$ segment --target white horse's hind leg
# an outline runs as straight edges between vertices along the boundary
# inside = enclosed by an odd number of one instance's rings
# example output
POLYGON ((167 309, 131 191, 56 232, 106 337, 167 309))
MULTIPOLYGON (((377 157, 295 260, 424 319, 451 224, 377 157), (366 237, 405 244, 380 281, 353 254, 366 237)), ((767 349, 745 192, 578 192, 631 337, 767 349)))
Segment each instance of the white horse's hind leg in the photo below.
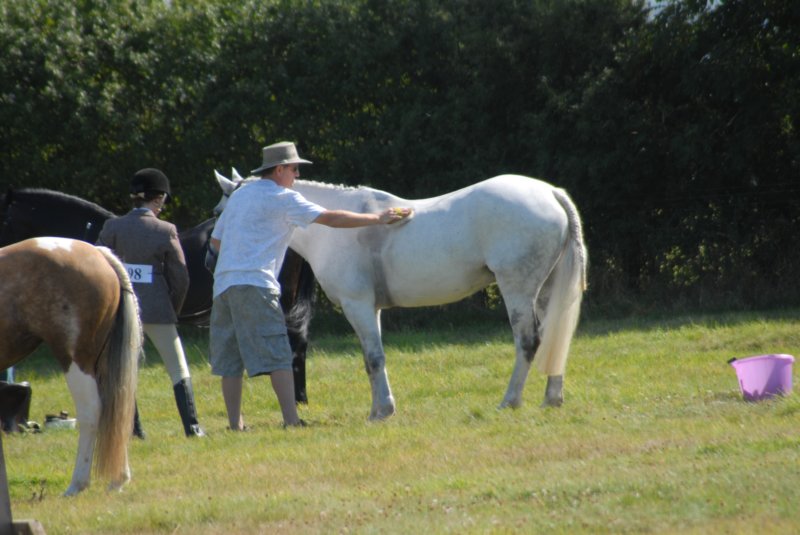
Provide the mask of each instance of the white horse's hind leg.
POLYGON ((361 343, 366 372, 370 380, 372 399, 372 406, 369 418, 373 420, 383 420, 395 414, 395 401, 392 394, 385 365, 385 354, 382 343, 380 325, 380 311, 375 311, 359 303, 347 305, 342 305, 343 311, 354 329, 361 343))
MULTIPOLYGON (((541 405, 542 408, 547 407, 560 407, 563 403, 563 375, 548 376, 544 399, 541 405)), ((551 288, 551 279, 549 279, 543 287, 537 300, 537 310, 546 310, 550 296, 551 288)))
POLYGON ((71 482, 64 496, 74 495, 88 487, 90 482, 91 470, 96 439, 101 405, 97 383, 94 377, 84 373, 73 362, 66 375, 66 380, 75 404, 79 429, 79 440, 76 461, 71 482))
POLYGON ((498 408, 504 408, 508 407, 517 408, 522 405, 522 394, 539 341, 538 330, 538 322, 534 314, 533 298, 522 294, 509 295, 507 291, 503 293, 515 341, 515 366, 505 395, 498 408))
POLYGON ((559 375, 557 376, 548 376, 547 384, 545 394, 545 398, 540 407, 560 407, 563 403, 563 375, 559 375))

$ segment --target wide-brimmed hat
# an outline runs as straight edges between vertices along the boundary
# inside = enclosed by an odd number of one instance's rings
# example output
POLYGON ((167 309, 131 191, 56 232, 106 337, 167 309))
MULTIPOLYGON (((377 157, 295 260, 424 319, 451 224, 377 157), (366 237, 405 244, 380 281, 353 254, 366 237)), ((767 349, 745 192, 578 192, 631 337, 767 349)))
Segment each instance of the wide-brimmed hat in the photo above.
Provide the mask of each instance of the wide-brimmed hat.
POLYGON ((251 171, 251 175, 258 175, 263 171, 281 165, 296 164, 311 164, 312 162, 299 157, 296 147, 293 142, 279 142, 263 148, 263 157, 261 166, 251 171))

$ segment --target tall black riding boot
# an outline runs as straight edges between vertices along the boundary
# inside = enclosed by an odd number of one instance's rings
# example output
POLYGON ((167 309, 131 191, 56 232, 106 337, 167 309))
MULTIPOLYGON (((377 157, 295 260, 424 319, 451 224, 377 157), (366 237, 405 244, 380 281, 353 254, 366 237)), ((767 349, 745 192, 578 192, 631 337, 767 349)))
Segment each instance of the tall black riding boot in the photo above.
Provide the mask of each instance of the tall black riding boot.
POLYGON ((138 402, 135 402, 135 409, 133 425, 133 435, 138 438, 144 440, 146 436, 141 424, 139 415, 138 406, 138 402))
POLYGON ((0 380, 0 418, 2 421, 2 430, 6 432, 13 432, 22 431, 24 427, 27 427, 32 391, 28 382, 16 383, 8 383, 0 380))
POLYGON ((200 437, 205 436, 205 434, 199 423, 196 410, 191 379, 186 377, 174 385, 174 390, 176 402, 184 428, 187 437, 196 436, 200 437))

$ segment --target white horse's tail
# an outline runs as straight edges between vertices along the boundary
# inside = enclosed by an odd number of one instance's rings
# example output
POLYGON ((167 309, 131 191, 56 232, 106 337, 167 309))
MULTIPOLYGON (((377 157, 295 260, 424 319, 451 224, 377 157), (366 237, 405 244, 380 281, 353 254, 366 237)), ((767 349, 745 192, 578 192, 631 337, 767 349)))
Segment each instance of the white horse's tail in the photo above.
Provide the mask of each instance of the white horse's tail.
POLYGON ((540 333, 541 342, 535 355, 534 361, 541 372, 549 376, 563 376, 571 341, 578 323, 583 292, 587 287, 587 254, 583 239, 582 225, 577 209, 566 192, 561 189, 554 189, 553 194, 566 213, 568 220, 568 237, 561 255, 550 275, 551 292, 542 321, 540 333))
POLYGON ((143 340, 138 305, 127 271, 117 257, 106 247, 97 247, 117 274, 120 285, 120 302, 109 342, 98 368, 98 384, 101 403, 101 409, 95 453, 95 468, 98 475, 113 479, 123 478, 127 465, 127 447, 133 424, 139 359, 143 340))

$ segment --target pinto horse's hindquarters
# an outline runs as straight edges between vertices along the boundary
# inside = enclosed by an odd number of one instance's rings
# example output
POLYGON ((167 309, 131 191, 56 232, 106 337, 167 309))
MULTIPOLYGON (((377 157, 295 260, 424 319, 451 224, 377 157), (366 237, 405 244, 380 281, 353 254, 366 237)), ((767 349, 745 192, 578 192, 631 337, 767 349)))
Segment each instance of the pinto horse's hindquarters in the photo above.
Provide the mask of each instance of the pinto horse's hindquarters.
POLYGON ((33 238, 0 249, 0 280, 4 281, 0 289, 0 345, 0 365, 11 365, 27 356, 43 341, 47 343, 65 372, 73 360, 86 372, 92 372, 106 342, 106 334, 110 329, 119 304, 119 282, 114 271, 99 252, 90 244, 77 241, 33 238))

